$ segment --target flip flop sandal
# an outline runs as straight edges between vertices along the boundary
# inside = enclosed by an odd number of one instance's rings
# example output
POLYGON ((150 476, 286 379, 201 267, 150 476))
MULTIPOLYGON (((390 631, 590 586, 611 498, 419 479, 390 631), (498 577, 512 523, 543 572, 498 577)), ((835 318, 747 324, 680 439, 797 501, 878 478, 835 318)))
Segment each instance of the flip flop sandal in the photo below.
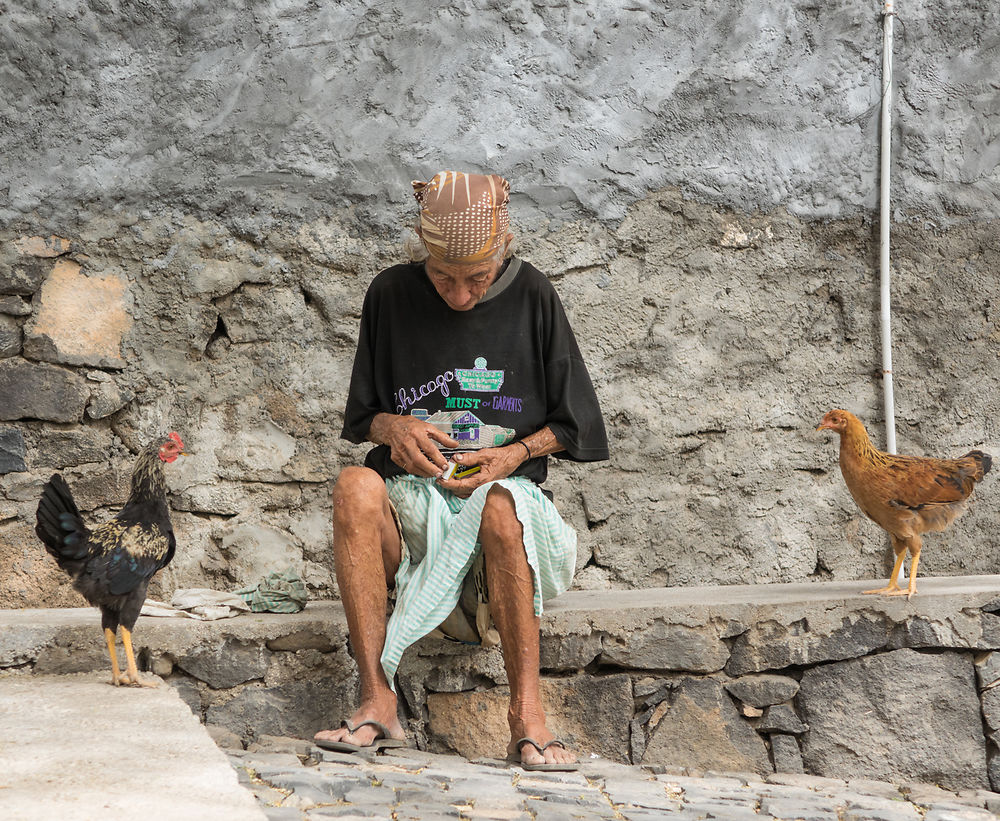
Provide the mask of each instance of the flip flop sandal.
POLYGON ((327 750, 355 754, 367 752, 376 752, 382 749, 408 747, 408 742, 404 739, 393 738, 386 726, 376 720, 368 719, 353 726, 349 720, 342 721, 340 727, 347 728, 352 735, 363 726, 374 726, 379 734, 370 745, 358 745, 343 741, 333 741, 317 739, 313 739, 313 743, 317 746, 327 750))
POLYGON ((565 743, 559 739, 553 739, 543 745, 529 737, 524 737, 515 742, 516 752, 508 754, 507 761, 528 771, 574 772, 579 770, 579 762, 547 763, 529 764, 522 761, 520 752, 522 744, 529 743, 542 755, 547 748, 554 745, 567 750, 565 743))

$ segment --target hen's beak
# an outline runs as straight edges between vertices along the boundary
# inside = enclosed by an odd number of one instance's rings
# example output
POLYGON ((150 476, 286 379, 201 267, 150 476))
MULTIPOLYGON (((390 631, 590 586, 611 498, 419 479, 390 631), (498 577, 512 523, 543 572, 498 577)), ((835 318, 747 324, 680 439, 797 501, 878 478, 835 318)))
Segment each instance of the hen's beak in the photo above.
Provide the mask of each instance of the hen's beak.
POLYGON ((816 431, 821 431, 827 429, 832 429, 831 425, 825 421, 822 421, 816 429, 816 431))

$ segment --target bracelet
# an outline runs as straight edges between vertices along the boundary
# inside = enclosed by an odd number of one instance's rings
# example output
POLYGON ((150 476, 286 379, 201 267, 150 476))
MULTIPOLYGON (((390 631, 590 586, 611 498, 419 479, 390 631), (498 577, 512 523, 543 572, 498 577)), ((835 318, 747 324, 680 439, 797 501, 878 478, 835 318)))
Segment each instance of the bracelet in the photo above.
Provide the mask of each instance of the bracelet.
POLYGON ((524 441, 520 440, 517 443, 523 446, 525 449, 527 453, 529 459, 533 458, 532 454, 529 447, 528 447, 524 441))

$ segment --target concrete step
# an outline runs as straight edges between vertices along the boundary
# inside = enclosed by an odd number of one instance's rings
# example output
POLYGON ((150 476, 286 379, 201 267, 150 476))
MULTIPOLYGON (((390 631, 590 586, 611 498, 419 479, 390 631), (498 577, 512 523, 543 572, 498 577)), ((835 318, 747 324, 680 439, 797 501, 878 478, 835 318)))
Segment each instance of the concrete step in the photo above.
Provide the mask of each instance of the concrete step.
POLYGON ((108 672, 54 676, 12 676, 0 679, 0 816, 7 821, 41 821, 47 819, 90 821, 115 818, 140 818, 144 821, 197 821, 264 821, 265 817, 251 793, 239 784, 235 770, 173 688, 162 686, 154 688, 111 687, 108 672))

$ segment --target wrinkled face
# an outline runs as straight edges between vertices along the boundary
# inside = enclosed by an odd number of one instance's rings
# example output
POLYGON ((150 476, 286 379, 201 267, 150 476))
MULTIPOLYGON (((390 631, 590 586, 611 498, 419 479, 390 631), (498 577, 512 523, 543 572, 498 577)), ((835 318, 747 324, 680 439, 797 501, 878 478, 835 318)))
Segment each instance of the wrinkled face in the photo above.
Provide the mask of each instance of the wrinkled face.
POLYGON ((485 295, 490 286, 496 279, 503 264, 503 254, 497 255, 480 263, 449 263, 429 256, 425 262, 427 275, 438 294, 453 311, 470 311, 485 295))
POLYGON ((176 432, 170 432, 160 447, 158 453, 159 458, 164 462, 171 463, 176 460, 178 456, 184 454, 184 446, 182 441, 176 432))
POLYGON ((828 429, 840 433, 845 432, 847 425, 847 418, 844 412, 839 410, 831 410, 825 414, 817 430, 821 430, 828 429))

